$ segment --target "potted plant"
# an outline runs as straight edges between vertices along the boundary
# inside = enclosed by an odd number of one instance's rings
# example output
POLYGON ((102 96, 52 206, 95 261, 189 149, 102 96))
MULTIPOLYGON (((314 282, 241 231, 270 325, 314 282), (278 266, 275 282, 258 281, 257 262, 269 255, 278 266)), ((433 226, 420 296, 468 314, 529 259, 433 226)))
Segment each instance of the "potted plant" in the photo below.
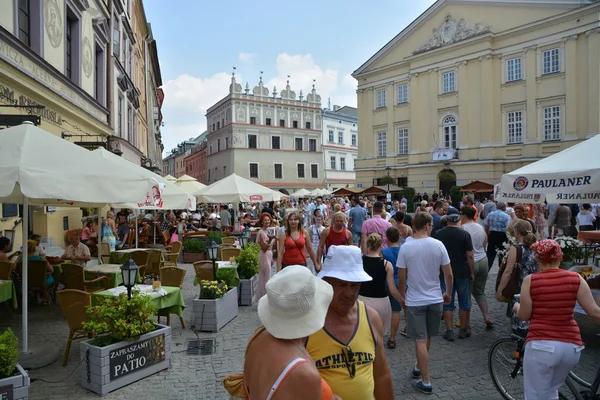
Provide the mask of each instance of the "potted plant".
POLYGON ((212 332, 216 332, 228 323, 238 315, 238 302, 237 287, 230 288, 227 284, 221 281, 212 281, 202 280, 200 283, 200 292, 199 296, 193 300, 193 320, 194 328, 201 331, 212 332))
POLYGON ((236 259, 238 265, 237 269, 240 280, 239 291, 240 289, 240 294, 239 305, 244 306, 251 306, 253 303, 253 299, 258 279, 258 274, 259 270, 258 265, 258 255, 260 248, 256 243, 248 243, 236 259))
POLYGON ((193 263, 199 261, 205 260, 206 242, 202 240, 194 238, 191 238, 184 241, 183 246, 183 263, 193 263))
POLYGON ((134 290, 130 299, 124 294, 104 298, 99 305, 87 307, 88 320, 82 326, 95 337, 80 343, 81 365, 81 386, 93 392, 103 395, 170 367, 171 349, 171 327, 152 323, 152 319, 157 311, 150 296, 134 290))
POLYGON ((222 238, 226 236, 223 232, 217 231, 211 231, 207 236, 207 243, 212 243, 213 241, 218 245, 222 244, 222 238))
POLYGON ((18 345, 18 339, 9 327, 0 336, 0 399, 28 399, 28 392, 30 383, 30 379, 27 373, 18 363, 19 352, 18 345))
POLYGON ((559 245, 563 253, 563 260, 560 265, 560 269, 568 269, 574 265, 576 260, 582 259, 584 254, 584 244, 580 241, 574 238, 566 236, 559 236, 554 239, 559 245))

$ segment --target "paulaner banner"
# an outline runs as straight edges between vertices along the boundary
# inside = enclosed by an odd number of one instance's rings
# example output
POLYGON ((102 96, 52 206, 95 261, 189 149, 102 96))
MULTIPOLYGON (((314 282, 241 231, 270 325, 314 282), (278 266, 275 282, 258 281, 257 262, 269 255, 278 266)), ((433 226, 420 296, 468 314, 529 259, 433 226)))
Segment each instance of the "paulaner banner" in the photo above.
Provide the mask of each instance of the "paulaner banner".
POLYGON ((544 203, 545 200, 549 203, 564 204, 600 203, 600 191, 572 193, 567 192, 543 194, 544 193, 525 193, 513 190, 513 191, 504 192, 502 189, 500 184, 495 185, 494 196, 495 200, 510 203, 528 203, 532 204, 537 203, 544 203))

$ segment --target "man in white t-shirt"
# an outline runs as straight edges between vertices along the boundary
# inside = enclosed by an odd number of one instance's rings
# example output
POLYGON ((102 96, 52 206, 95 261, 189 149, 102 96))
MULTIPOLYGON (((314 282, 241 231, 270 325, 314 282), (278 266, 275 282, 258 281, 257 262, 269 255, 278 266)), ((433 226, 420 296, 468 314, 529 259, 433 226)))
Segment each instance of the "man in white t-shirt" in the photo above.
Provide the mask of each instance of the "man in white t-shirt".
POLYGON ((429 352, 431 337, 438 334, 442 309, 442 303, 450 304, 453 282, 453 277, 449 257, 445 247, 441 242, 428 236, 433 228, 433 219, 429 213, 417 213, 412 221, 413 239, 404 243, 400 250, 397 263, 398 271, 398 284, 401 295, 405 300, 405 307, 407 318, 408 336, 415 340, 417 361, 412 373, 414 379, 418 379, 411 384, 416 389, 427 394, 432 393, 432 388, 429 371, 429 352), (442 294, 439 275, 440 266, 443 272, 446 291, 442 294))

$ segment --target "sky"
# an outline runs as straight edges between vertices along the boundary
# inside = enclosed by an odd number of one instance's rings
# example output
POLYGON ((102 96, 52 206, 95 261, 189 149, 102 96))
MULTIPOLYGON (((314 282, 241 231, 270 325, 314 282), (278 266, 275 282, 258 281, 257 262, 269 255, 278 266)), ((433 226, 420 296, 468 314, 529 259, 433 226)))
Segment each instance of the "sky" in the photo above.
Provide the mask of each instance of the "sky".
POLYGON ((236 66, 236 80, 244 86, 248 82, 251 90, 258 83, 261 71, 270 93, 275 85, 279 93, 284 88, 289 74, 292 91, 308 93, 314 80, 317 92, 322 98, 322 107, 327 107, 329 98, 332 105, 356 106, 356 81, 351 74, 431 5, 435 0, 350 0, 342 2, 307 0, 300 2, 265 0, 248 1, 236 0, 223 1, 205 0, 145 0, 144 5, 158 49, 165 100, 162 110, 164 125, 161 131, 166 155, 180 142, 199 135, 206 129, 206 110, 228 94, 232 70, 236 66))

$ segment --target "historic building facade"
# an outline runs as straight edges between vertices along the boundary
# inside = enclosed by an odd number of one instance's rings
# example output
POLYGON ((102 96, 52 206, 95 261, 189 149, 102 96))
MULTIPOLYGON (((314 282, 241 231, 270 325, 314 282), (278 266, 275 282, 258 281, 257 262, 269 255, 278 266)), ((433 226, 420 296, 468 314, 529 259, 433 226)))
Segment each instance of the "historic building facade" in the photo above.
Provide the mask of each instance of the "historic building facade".
POLYGON ((324 158, 324 165, 326 188, 330 191, 346 187, 354 187, 356 180, 354 169, 358 145, 358 132, 357 109, 352 107, 347 106, 341 107, 334 105, 332 110, 326 109, 323 110, 323 127, 322 146, 324 158))
POLYGON ((386 174, 386 167, 391 167, 391 177, 406 177, 410 186, 421 192, 443 189, 477 180, 497 183, 502 174, 557 152, 600 132, 600 29, 598 23, 600 3, 583 0, 513 1, 439 0, 353 73, 358 82, 359 152, 356 171, 357 182, 369 185, 386 174))
POLYGON ((189 151, 184 160, 185 164, 186 174, 194 178, 201 183, 206 184, 207 166, 207 142, 206 137, 208 132, 204 131, 197 139, 197 143, 189 151))
POLYGON ((298 95, 290 88, 289 79, 285 89, 278 95, 276 87, 271 93, 264 85, 261 77, 259 83, 251 90, 247 83, 244 89, 237 81, 233 73, 228 95, 207 110, 208 148, 207 185, 233 173, 257 182, 273 189, 290 193, 301 188, 313 189, 324 186, 323 159, 321 142, 322 124, 321 97, 317 94, 314 85, 305 98, 301 90, 298 95))

